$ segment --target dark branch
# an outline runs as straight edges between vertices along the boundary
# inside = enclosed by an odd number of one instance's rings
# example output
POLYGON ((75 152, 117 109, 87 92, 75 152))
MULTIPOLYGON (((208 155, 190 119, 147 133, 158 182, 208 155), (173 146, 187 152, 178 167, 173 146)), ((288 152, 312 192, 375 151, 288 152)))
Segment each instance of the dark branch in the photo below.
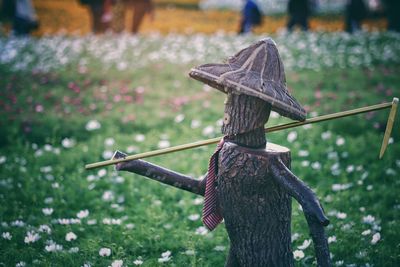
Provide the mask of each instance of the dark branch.
POLYGON ((284 164, 281 160, 277 160, 272 164, 270 165, 270 169, 276 182, 282 186, 286 190, 288 194, 295 198, 299 202, 302 207, 310 230, 310 234, 313 240, 314 244, 317 261, 317 265, 322 267, 331 266, 331 262, 328 243, 323 226, 329 225, 329 220, 324 214, 323 210, 317 198, 312 190, 303 182, 294 175, 284 164))
POLYGON ((284 164, 281 160, 277 160, 270 165, 270 169, 276 182, 278 182, 287 192, 290 195, 298 201, 302 207, 304 212, 309 215, 314 217, 321 225, 326 226, 329 224, 329 219, 325 215, 321 206, 317 198, 312 190, 303 182, 292 173, 284 164))
POLYGON ((320 267, 327 267, 331 266, 331 262, 329 248, 327 240, 325 233, 324 228, 319 222, 315 220, 315 218, 310 216, 309 214, 305 213, 305 216, 310 230, 310 234, 314 243, 315 252, 317 261, 317 266, 320 267))
POLYGON ((180 189, 184 190, 200 195, 204 196, 205 189, 205 185, 206 177, 202 180, 197 180, 190 177, 170 170, 148 162, 141 160, 135 160, 133 161, 124 162, 116 165, 116 170, 121 171, 126 171, 135 173, 144 176, 162 183, 170 185, 180 189))

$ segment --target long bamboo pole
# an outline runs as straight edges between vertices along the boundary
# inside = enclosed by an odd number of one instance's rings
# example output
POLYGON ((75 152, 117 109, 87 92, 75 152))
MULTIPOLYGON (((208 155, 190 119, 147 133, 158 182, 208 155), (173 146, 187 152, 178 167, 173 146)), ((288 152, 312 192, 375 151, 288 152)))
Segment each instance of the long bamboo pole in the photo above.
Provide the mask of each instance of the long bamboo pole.
MULTIPOLYGON (((152 151, 147 152, 134 155, 130 155, 123 158, 109 160, 88 164, 85 167, 87 170, 100 167, 111 165, 118 163, 161 155, 207 145, 218 143, 222 137, 214 138, 176 146, 152 151)), ((269 127, 264 130, 266 133, 273 132, 296 127, 308 124, 311 124, 354 115, 389 108, 391 108, 394 102, 388 102, 374 105, 330 114, 314 117, 301 122, 295 122, 269 127)))

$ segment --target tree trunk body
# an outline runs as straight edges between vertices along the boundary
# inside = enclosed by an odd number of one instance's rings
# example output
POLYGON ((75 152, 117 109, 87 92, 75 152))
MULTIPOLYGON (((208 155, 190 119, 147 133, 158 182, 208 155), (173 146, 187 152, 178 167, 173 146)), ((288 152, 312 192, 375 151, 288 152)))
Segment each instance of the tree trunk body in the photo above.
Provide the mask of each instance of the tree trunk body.
POLYGON ((293 266, 293 256, 291 246, 291 197, 273 178, 269 170, 269 165, 274 157, 278 157, 290 169, 290 151, 284 147, 276 146, 265 149, 251 149, 242 147, 226 141, 219 155, 217 188, 219 205, 225 221, 225 225, 230 239, 231 247, 225 266, 247 266, 251 267, 262 266, 293 266))

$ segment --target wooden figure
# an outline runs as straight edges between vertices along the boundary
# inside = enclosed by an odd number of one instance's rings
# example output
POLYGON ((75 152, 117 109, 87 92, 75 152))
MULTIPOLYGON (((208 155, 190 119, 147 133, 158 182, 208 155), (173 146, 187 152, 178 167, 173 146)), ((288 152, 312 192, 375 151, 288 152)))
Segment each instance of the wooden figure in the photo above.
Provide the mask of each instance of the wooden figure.
POLYGON ((203 180, 197 180, 142 160, 135 160, 116 164, 117 170, 133 172, 193 193, 205 196, 203 211, 203 222, 212 231, 223 219, 230 239, 230 249, 225 266, 294 266, 291 245, 291 197, 295 198, 303 208, 314 244, 318 266, 330 266, 330 254, 323 227, 329 224, 321 206, 312 190, 308 187, 290 171, 290 150, 284 147, 266 142, 264 127, 272 110, 292 119, 301 121, 305 120, 306 114, 303 108, 289 93, 286 87, 284 68, 274 41, 268 37, 244 49, 229 59, 227 64, 207 64, 192 69, 189 75, 227 94, 222 132, 224 136, 210 160, 209 169, 203 180))

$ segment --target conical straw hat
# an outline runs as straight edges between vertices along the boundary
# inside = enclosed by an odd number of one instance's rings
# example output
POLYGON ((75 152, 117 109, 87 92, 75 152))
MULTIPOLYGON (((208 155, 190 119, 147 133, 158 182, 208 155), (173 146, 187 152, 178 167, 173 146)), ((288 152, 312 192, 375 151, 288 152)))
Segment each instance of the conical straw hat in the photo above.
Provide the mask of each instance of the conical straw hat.
POLYGON ((273 110, 286 117, 296 120, 304 121, 306 117, 306 112, 293 96, 291 96, 287 89, 284 68, 275 43, 272 39, 266 38, 242 50, 228 60, 228 64, 205 64, 194 68, 189 72, 190 77, 203 82, 227 94, 231 90, 235 93, 244 94, 257 97, 271 104, 273 110))

